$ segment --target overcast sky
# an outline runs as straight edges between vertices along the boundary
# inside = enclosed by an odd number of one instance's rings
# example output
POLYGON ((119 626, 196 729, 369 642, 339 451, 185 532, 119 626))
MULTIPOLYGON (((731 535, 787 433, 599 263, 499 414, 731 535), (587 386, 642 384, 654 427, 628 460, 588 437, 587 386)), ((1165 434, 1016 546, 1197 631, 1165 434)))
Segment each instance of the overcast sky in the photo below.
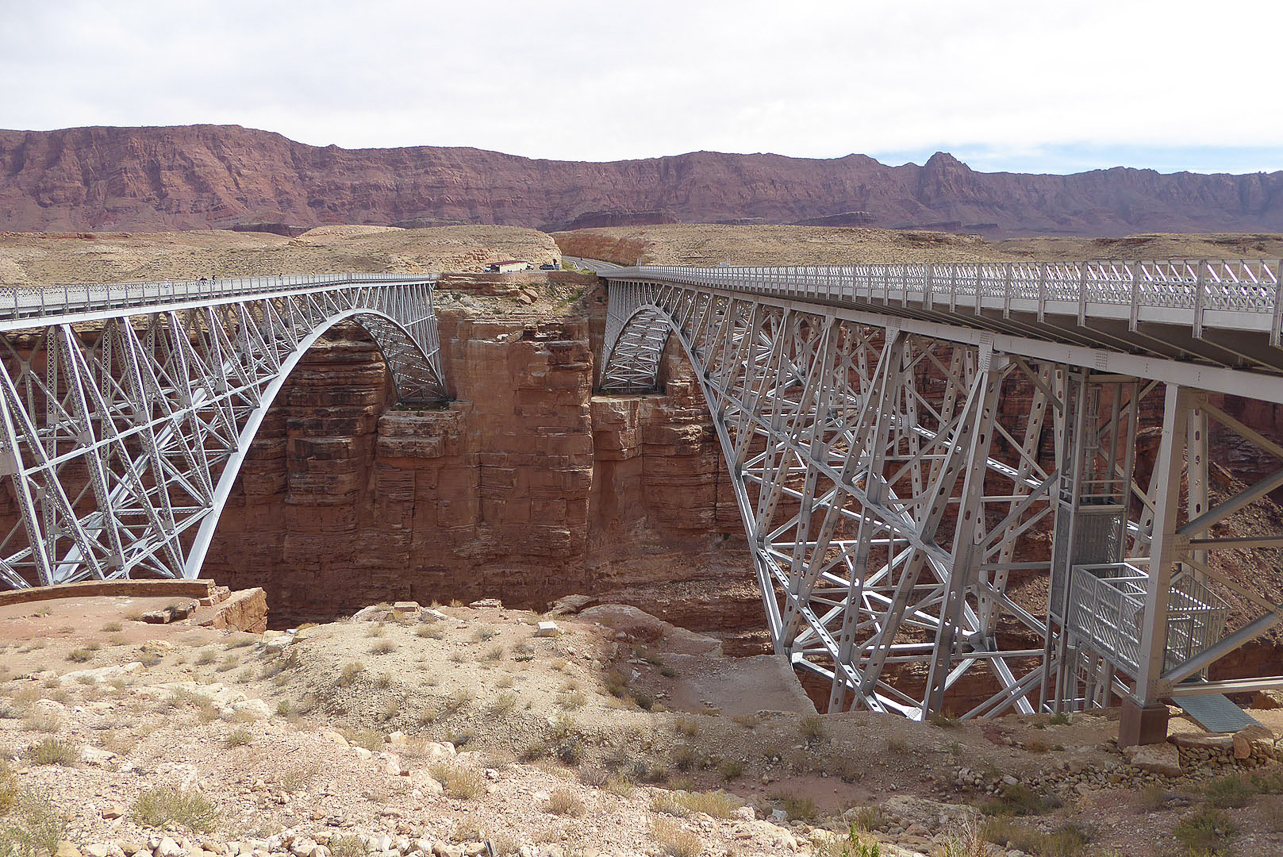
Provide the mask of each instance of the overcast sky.
POLYGON ((962 0, 776 0, 544 0, 420 0, 252 0, 0 0, 0 128, 38 130, 89 125, 235 124, 270 130, 309 144, 351 147, 471 146, 538 158, 612 160, 711 150, 828 158, 863 152, 888 163, 922 162, 938 149, 951 152, 977 169, 1061 173, 1117 165, 1206 172, 1283 170, 1283 111, 1279 104, 1283 2, 962 0))

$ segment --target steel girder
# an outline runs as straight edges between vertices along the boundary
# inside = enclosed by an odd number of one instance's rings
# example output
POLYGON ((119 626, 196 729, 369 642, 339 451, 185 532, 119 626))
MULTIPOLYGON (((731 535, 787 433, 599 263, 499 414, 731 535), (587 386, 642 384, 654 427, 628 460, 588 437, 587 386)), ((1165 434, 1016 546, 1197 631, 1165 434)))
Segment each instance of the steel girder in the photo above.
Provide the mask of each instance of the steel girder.
MULTIPOLYGON (((1165 449, 1145 490, 1133 478, 1138 414, 1145 397, 1214 376, 1235 390, 1257 389, 1275 399, 1271 378, 1152 360, 1122 364, 1145 371, 1118 375, 1110 366, 1130 356, 982 333, 965 327, 883 315, 753 291, 637 279, 612 271, 599 389, 605 394, 653 391, 667 340, 675 335, 698 376, 729 469, 777 653, 829 684, 830 710, 856 706, 920 717, 949 710, 966 717, 1101 705, 1122 694, 1141 700, 1196 690, 1173 682, 1261 633, 1283 617, 1282 598, 1256 597, 1263 614, 1249 626, 1160 674, 1170 615, 1156 594, 1146 604, 1146 637, 1139 642, 1157 666, 1125 667, 1100 643, 1067 632, 1063 605, 1033 610, 1028 597, 1013 598, 1011 586, 1063 584, 1091 557, 1105 505, 1113 503, 1116 537, 1108 543, 1108 561, 1148 564, 1151 543, 1177 544, 1178 558, 1157 553, 1151 587, 1171 584, 1175 560, 1198 564, 1200 553, 1173 536, 1183 526, 1205 531, 1216 519, 1194 510, 1183 525, 1161 499, 1183 477, 1169 436, 1185 438, 1184 429, 1165 422, 1165 449), (967 695, 949 695, 969 675, 967 695)), ((1225 516, 1283 483, 1283 470, 1218 507, 1225 516)), ((1201 476, 1192 476, 1194 497, 1207 504, 1206 455, 1201 476)), ((1268 548, 1283 540, 1262 537, 1248 547, 1268 548)), ((1277 448, 1253 432, 1246 437, 1271 452, 1277 448)))
MULTIPOLYGON (((0 545, 0 583, 13 588, 135 576, 196 578, 233 483, 260 423, 295 365, 326 330, 341 322, 356 322, 371 334, 386 358, 400 401, 437 402, 446 399, 429 278, 326 278, 205 284, 138 284, 134 301, 69 300, 58 306, 59 291, 40 296, 40 316, 16 310, 0 321, 0 430, 0 475, 12 523, 0 545)), ((126 287, 75 287, 90 299, 96 289, 123 291, 126 287)), ((31 307, 29 289, 14 307, 31 307)))

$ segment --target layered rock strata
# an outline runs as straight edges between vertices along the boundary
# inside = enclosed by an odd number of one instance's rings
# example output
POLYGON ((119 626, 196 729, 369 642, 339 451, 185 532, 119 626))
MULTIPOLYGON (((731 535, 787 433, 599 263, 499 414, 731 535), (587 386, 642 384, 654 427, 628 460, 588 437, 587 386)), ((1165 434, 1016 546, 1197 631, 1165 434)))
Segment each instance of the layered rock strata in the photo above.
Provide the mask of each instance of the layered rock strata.
POLYGON ((235 587, 249 582, 267 589, 275 623, 328 617, 378 601, 447 602, 493 596, 515 606, 542 606, 568 593, 613 594, 681 624, 756 637, 749 645, 758 649, 764 621, 743 543, 742 528, 704 404, 693 382, 674 371, 664 395, 606 398, 592 396, 594 361, 589 329, 600 330, 600 320, 580 315, 555 320, 472 312, 446 297, 439 316, 446 374, 456 401, 441 410, 397 410, 391 403, 387 373, 377 348, 353 329, 317 345, 300 364, 263 425, 220 522, 203 573, 235 587))

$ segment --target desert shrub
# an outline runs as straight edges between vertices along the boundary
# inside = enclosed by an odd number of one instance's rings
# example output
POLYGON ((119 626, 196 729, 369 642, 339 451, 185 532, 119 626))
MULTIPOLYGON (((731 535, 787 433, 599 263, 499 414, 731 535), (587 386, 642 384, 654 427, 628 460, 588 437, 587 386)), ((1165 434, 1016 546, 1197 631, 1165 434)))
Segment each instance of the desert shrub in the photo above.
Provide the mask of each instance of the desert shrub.
POLYGON ((51 736, 43 739, 28 749, 26 755, 35 765, 57 765, 69 767, 74 765, 79 760, 80 750, 78 745, 71 741, 67 741, 51 736))
POLYGON ((511 712, 516 705, 517 701, 516 694, 506 691, 497 695, 492 701, 489 707, 490 712, 495 715, 500 716, 506 715, 511 712))
POLYGON ((1058 806, 1058 801, 1039 794, 1023 784, 1018 783, 1013 785, 1005 785, 998 799, 982 807, 982 812, 989 816, 1020 816, 1041 814, 1058 806))
POLYGON ((650 828, 651 837, 668 857, 699 857, 703 850, 703 844, 699 837, 684 828, 676 822, 668 818, 657 818, 652 821, 650 828))
POLYGON ((537 740, 527 745, 521 752, 519 756, 520 761, 528 764, 547 757, 551 754, 551 746, 547 741, 541 740, 537 740))
POLYGON ((43 732, 52 734, 61 731, 62 721, 60 717, 51 713, 33 713, 24 719, 21 727, 25 731, 43 732))
POLYGON ((396 651, 397 647, 396 643, 388 639, 381 639, 372 646, 370 650, 372 654, 389 654, 396 651))
POLYGON ((568 710, 577 710, 583 707, 587 702, 587 698, 582 691, 574 690, 564 690, 557 696, 557 704, 568 710))
POLYGON ((721 762, 718 767, 718 771, 725 782, 730 782, 738 778, 743 775, 745 767, 744 761, 738 759, 726 759, 721 762))
POLYGON ((69 662, 82 663, 89 661, 94 655, 96 647, 85 646, 74 649, 69 652, 66 657, 69 662))
POLYGON ((826 738, 827 734, 823 719, 817 715, 803 717, 799 724, 799 731, 803 740, 809 744, 820 742, 826 738))
POLYGON ((368 851, 364 842, 357 836, 346 835, 331 838, 328 845, 331 857, 367 857, 368 851))
POLYGON ((585 813, 585 806, 582 800, 573 792, 567 789, 554 789, 549 796, 548 811, 554 814, 564 816, 579 817, 585 813))
POLYGON ((18 786, 17 779, 5 759, 0 755, 0 816, 6 815, 15 804, 18 796, 18 786))
POLYGON ((789 820, 814 821, 818 815, 818 810, 813 799, 809 797, 796 795, 784 792, 777 792, 770 795, 770 799, 776 803, 788 816, 789 820))
POLYGON ((1084 848, 1091 842, 1092 838, 1091 832, 1087 829, 1071 823, 1065 823, 1045 835, 1039 853, 1040 857, 1074 857, 1082 853, 1084 848))
POLYGON ((181 792, 171 787, 159 787, 143 792, 133 806, 133 818, 140 826, 164 829, 175 827, 197 833, 212 833, 221 812, 199 792, 181 792))
POLYGON ((473 636, 477 642, 487 642, 499 634, 497 629, 487 626, 480 626, 475 632, 473 636))
POLYGON ((229 653, 223 659, 216 667, 215 671, 220 673, 229 671, 235 668, 239 662, 239 656, 229 653))
POLYGON ((1173 834, 1190 852, 1215 852, 1237 833, 1237 827, 1225 812, 1219 809, 1207 807, 1181 820, 1173 829, 1173 834))
POLYGON ((252 743, 253 739, 253 733, 243 728, 237 728, 230 733, 225 740, 225 743, 228 748, 232 748, 246 746, 252 743))
POLYGON ((699 733, 699 721, 692 717, 677 717, 674 722, 674 727, 677 733, 688 737, 692 737, 699 733))
POLYGON ((365 667, 362 663, 353 661, 344 665, 336 682, 339 686, 348 686, 354 683, 357 679, 364 671, 365 667))
POLYGON ((607 675, 605 679, 605 688, 610 695, 619 699, 624 699, 628 696, 629 692, 627 679, 617 670, 611 670, 607 675))
POLYGON ((1139 807, 1147 811, 1154 811, 1168 808, 1169 794, 1163 786, 1155 784, 1150 784, 1141 789, 1137 798, 1139 807))
POLYGON ((431 766, 430 773, 443 787, 446 794, 450 797, 460 800, 471 800, 479 798, 485 794, 485 781, 481 773, 474 770, 440 762, 431 766))
POLYGON ((1054 715, 1048 719, 1047 724, 1053 726, 1059 726, 1068 725, 1071 721, 1070 714, 1062 712, 1054 715))
POLYGON ((108 633, 116 633, 123 630, 123 625, 118 621, 110 621, 101 626, 101 631, 108 633))
POLYGON ((444 630, 438 626, 436 622, 427 624, 420 624, 416 629, 416 635, 421 638, 428 639, 440 640, 444 638, 444 630))
POLYGON ((217 659, 217 652, 209 648, 201 650, 195 662, 199 666, 205 666, 214 663, 217 659))
POLYGON ((366 728, 364 729, 345 729, 342 733, 349 743, 355 746, 361 747, 372 752, 381 751, 384 742, 382 733, 376 730, 366 728))
POLYGON ((672 755, 674 765, 679 772, 688 773, 702 767, 702 757, 696 748, 688 744, 681 744, 674 748, 672 755))
POLYGON ((879 806, 861 806, 856 810, 852 825, 855 830, 869 832, 884 830, 889 826, 888 820, 879 806))
POLYGON ((1266 773, 1252 773, 1250 780, 1253 790, 1261 794, 1276 794, 1283 793, 1283 771, 1273 770, 1266 773))
POLYGON ((1236 775, 1231 775, 1215 780, 1207 785, 1204 791, 1206 799, 1211 806, 1222 809, 1229 808, 1239 808, 1245 806, 1252 794, 1252 789, 1243 779, 1236 775))
POLYGON ((620 774, 611 774, 607 779, 603 787, 607 791, 620 797, 626 799, 632 797, 635 792, 635 785, 627 776, 620 774))
POLYGON ((27 793, 17 792, 7 814, 0 813, 3 818, 0 828, 0 853, 12 857, 38 857, 56 852, 58 842, 65 839, 67 834, 67 819, 48 801, 27 793))
POLYGON ((465 688, 461 687, 452 692, 444 701, 442 707, 442 711, 447 715, 451 715, 456 713, 471 703, 473 697, 472 692, 465 688))
POLYGON ((318 701, 315 695, 311 693, 305 693, 293 707, 294 712, 300 715, 305 715, 313 711, 318 706, 318 701))

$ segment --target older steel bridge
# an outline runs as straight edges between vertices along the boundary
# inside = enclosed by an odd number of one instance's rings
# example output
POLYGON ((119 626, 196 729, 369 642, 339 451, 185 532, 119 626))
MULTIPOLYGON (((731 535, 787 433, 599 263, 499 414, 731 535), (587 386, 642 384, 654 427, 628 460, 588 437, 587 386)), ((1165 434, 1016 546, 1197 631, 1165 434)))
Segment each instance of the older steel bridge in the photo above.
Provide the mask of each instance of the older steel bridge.
POLYGON ((197 577, 234 480, 267 409, 306 350, 334 325, 351 321, 370 332, 388 361, 400 400, 433 402, 445 398, 430 277, 343 275, 8 289, 0 290, 0 503, 13 523, 0 543, 0 584, 15 588, 132 576, 197 577))
POLYGON ((1283 619, 1278 574, 1265 592, 1232 572, 1244 560, 1277 569, 1281 522, 1253 504, 1283 484, 1283 447, 1234 415, 1244 402, 1283 404, 1283 296, 1278 263, 1255 262, 962 264, 791 268, 633 268, 608 270, 609 313, 598 387, 604 392, 637 393, 656 389, 670 341, 688 358, 702 389, 731 474, 777 652, 830 685, 830 708, 861 707, 919 718, 943 711, 965 716, 1075 709, 1125 702, 1125 730, 1137 738, 1160 699, 1280 686, 1281 676, 1208 682, 1207 666, 1269 630, 1283 619), (1212 429, 1274 464, 1248 485, 1207 455, 1212 429), (960 705, 956 690, 965 675, 970 695, 960 705))

